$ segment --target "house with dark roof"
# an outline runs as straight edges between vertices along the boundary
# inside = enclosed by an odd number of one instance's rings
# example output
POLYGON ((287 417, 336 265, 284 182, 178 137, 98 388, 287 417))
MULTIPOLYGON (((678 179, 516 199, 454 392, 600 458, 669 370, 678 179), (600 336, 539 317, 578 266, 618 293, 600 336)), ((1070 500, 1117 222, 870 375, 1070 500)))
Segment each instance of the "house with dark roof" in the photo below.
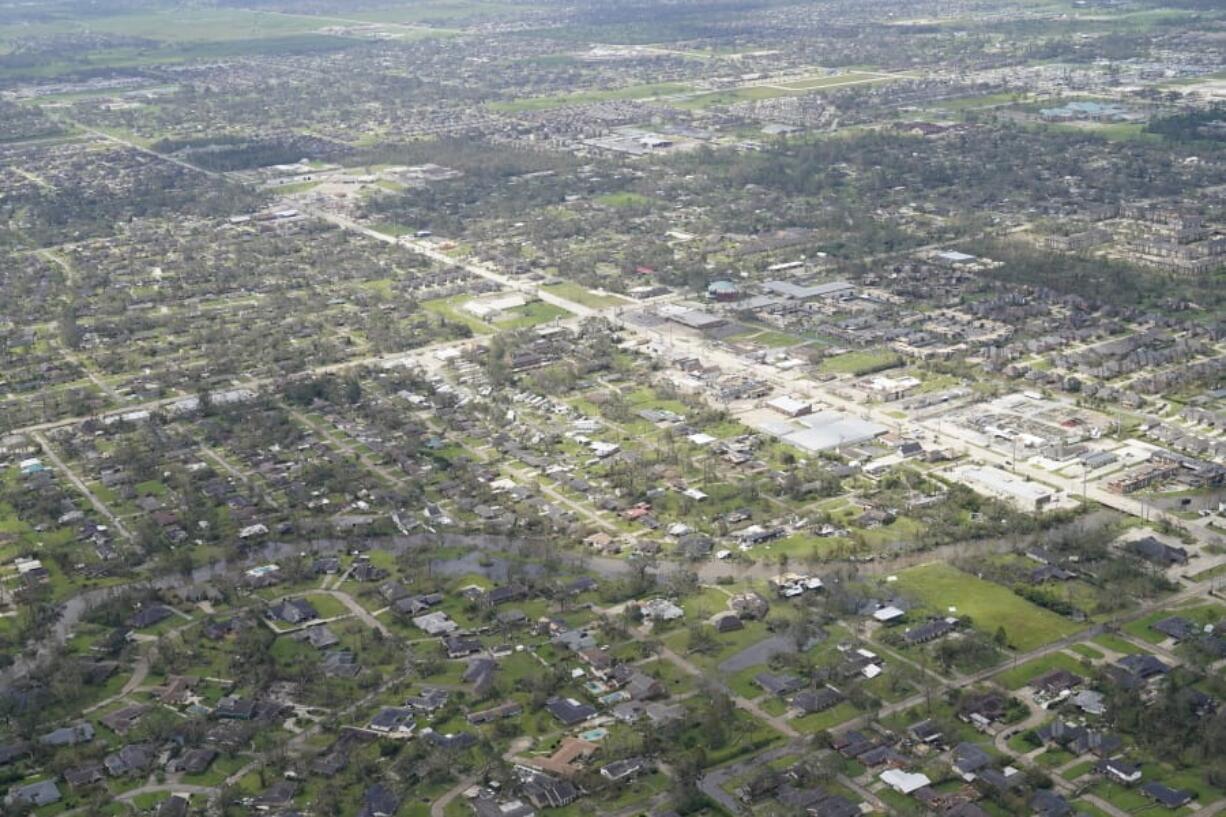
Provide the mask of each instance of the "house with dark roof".
POLYGON ((1050 789, 1041 789, 1035 791, 1031 798, 1029 805, 1038 817, 1068 817, 1073 814, 1073 807, 1061 796, 1050 789))
POLYGON ((155 817, 187 817, 190 804, 188 799, 179 795, 172 794, 171 796, 162 801, 155 813, 155 817))
POLYGON ((805 685, 804 681, 795 675, 782 675, 766 672, 756 674, 753 681, 768 693, 782 697, 802 689, 805 685))
POLYGON ((98 763, 91 763, 64 770, 63 775, 64 781, 70 788, 77 790, 101 783, 105 778, 104 767, 98 763))
POLYGON ((219 719, 238 720, 246 721, 255 718, 257 706, 256 702, 231 696, 225 696, 220 698, 213 711, 214 716, 219 719))
POLYGON ((358 663, 354 653, 345 649, 337 649, 326 652, 321 663, 321 668, 324 674, 330 677, 352 678, 357 676, 361 671, 361 667, 358 663))
POLYGON ((930 620, 915 627, 910 628, 903 633, 902 637, 906 644, 912 646, 927 643, 942 637, 953 631, 956 625, 956 620, 949 618, 939 618, 930 620))
POLYGON ((472 637, 453 635, 443 637, 442 642, 449 658, 454 659, 462 658, 479 653, 482 649, 481 641, 472 637))
POLYGON ((596 590, 599 586, 598 582, 593 578, 588 576, 583 576, 572 581, 564 587, 564 591, 569 595, 577 595, 582 593, 596 590))
POLYGON ((340 572, 340 558, 333 556, 325 556, 315 560, 312 566, 313 572, 317 575, 328 575, 335 574, 340 572))
POLYGON ((1153 655, 1145 654, 1127 655, 1116 662, 1116 666, 1140 681, 1146 681, 1160 675, 1164 675, 1170 671, 1170 667, 1153 655))
POLYGON ((29 754, 31 750, 31 743, 20 741, 0 746, 0 766, 5 766, 13 763, 29 754))
POLYGON ((977 772, 991 765, 993 759, 986 751, 976 744, 967 742, 963 742, 956 745, 953 751, 953 759, 952 764, 954 768, 964 780, 970 781, 974 780, 977 772))
POLYGON ((414 710, 424 712, 434 712, 444 707, 450 698, 450 693, 448 689, 440 687, 423 687, 419 693, 406 699, 406 706, 414 710))
POLYGON ((78 723, 59 728, 41 736, 38 741, 44 745, 55 747, 71 746, 92 741, 95 734, 94 727, 90 722, 83 721, 78 723))
POLYGON ((1171 546, 1150 535, 1142 539, 1131 541, 1124 546, 1126 551, 1158 567, 1167 568, 1177 565, 1187 565, 1189 558, 1189 553, 1185 548, 1171 546))
POLYGON ((902 768, 908 765, 908 758, 889 745, 882 745, 871 749, 859 755, 857 761, 868 768, 875 768, 886 764, 898 768, 902 768))
POLYGON ((600 769, 601 776, 612 782, 620 782, 630 780, 640 775, 648 773, 652 767, 647 760, 639 757, 634 757, 609 762, 600 769))
POLYGON ((815 690, 804 690, 796 694, 791 701, 792 707, 806 714, 821 712, 832 708, 844 700, 842 693, 832 687, 826 686, 815 690))
POLYGON ((579 790, 570 781, 553 777, 542 773, 536 772, 530 774, 522 783, 523 794, 538 808, 556 808, 568 805, 576 800, 579 795, 579 790))
POLYGON ((358 812, 358 817, 394 817, 400 806, 400 800, 392 790, 381 784, 377 783, 364 790, 362 809, 358 812))
POLYGON ((1064 669, 1055 669, 1031 681, 1030 685, 1038 692, 1050 696, 1055 696, 1069 691, 1082 684, 1084 679, 1074 673, 1064 669))
POLYGON ((1175 809, 1189 804, 1193 798, 1190 792, 1171 788, 1157 781, 1152 781, 1142 785, 1138 790, 1143 794, 1168 809, 1175 809))
POLYGON ((11 788, 5 799, 5 803, 11 806, 23 805, 33 807, 39 807, 59 802, 61 798, 60 791, 53 780, 45 780, 11 788))
POLYGON ((1152 629, 1177 641, 1181 641, 1200 634, 1201 628, 1193 622, 1180 616, 1173 616, 1156 622, 1151 625, 1152 629))
POLYGON ((350 575, 355 581, 366 583, 380 581, 388 576, 388 571, 375 565, 369 561, 364 560, 357 563, 351 570, 350 575))
POLYGON ((164 605, 155 604, 143 608, 137 611, 128 619, 127 624, 134 629, 142 629, 154 626, 159 623, 174 615, 173 611, 164 605))
POLYGON ((1054 565, 1044 565, 1030 571, 1028 578, 1031 583, 1036 584, 1040 584, 1052 581, 1068 581, 1076 578, 1076 574, 1072 572, 1054 565))
POLYGON ((475 735, 469 732, 449 733, 442 733, 428 728, 421 733, 423 739, 438 749, 454 751, 464 751, 476 745, 478 741, 475 735))
POLYGON ((557 719, 566 726, 573 726, 583 722, 595 716, 598 712, 595 708, 587 704, 568 698, 552 697, 546 703, 545 708, 557 719))
POLYGON ((478 696, 484 696, 493 686, 496 673, 498 666, 497 662, 489 658, 477 658, 470 661, 461 677, 461 682, 473 685, 473 692, 478 696))
POLYGON ((924 720, 909 727, 908 730, 915 739, 923 743, 930 744, 935 744, 940 742, 943 736, 943 732, 937 724, 931 720, 924 720))
POLYGON ((493 588, 484 595, 484 600, 487 604, 494 605, 500 605, 513 601, 517 601, 526 598, 528 594, 528 589, 522 585, 518 584, 509 584, 493 588))
POLYGON ((304 640, 316 649, 326 649, 340 643, 340 638, 325 625, 320 624, 308 627, 303 633, 304 640))
POLYGON ((267 609, 266 614, 270 619, 293 625, 298 625, 319 618, 319 614, 311 604, 305 599, 286 599, 267 609))
POLYGON ((406 707, 384 707, 369 721, 369 729, 385 733, 411 733, 416 725, 412 720, 414 711, 406 707))
POLYGON ((103 760, 103 764, 109 774, 113 777, 141 774, 147 772, 155 759, 152 747, 147 744, 129 744, 106 756, 103 760))
POLYGON ((647 701, 667 696, 667 689, 660 680, 641 672, 636 672, 623 687, 632 700, 647 701))
POLYGON ((168 765, 169 771, 191 774, 201 774, 207 771, 218 755, 216 751, 206 748, 193 748, 185 752, 180 756, 172 760, 168 765))
POLYGON ((1004 720, 1008 707, 1008 702, 1003 694, 995 691, 988 691, 981 694, 972 694, 964 696, 960 701, 957 712, 958 718, 977 727, 982 731, 989 727, 992 723, 1004 720))
POLYGON ((288 805, 296 795, 299 789, 298 783, 290 780, 278 780, 268 787, 252 800, 252 804, 257 810, 266 811, 288 805))
POLYGON ((874 748, 877 743, 859 731, 850 730, 831 739, 831 747, 841 755, 848 758, 855 758, 874 748))

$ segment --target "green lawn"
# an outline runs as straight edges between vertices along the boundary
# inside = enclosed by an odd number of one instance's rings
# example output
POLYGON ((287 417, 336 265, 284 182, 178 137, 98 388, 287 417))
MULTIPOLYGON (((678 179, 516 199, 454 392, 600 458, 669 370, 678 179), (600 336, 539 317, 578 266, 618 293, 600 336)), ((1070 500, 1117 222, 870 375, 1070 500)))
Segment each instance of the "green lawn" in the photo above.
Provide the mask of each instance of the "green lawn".
POLYGON ((1145 651, 1115 634, 1105 633, 1091 639, 1092 643, 1096 644, 1108 650, 1124 655, 1138 654, 1145 651))
POLYGON ((1062 652, 1056 652, 1021 664, 1003 672, 995 677, 996 682, 1008 689, 1015 690, 1027 685, 1032 679, 1056 669, 1065 669, 1080 675, 1084 676, 1086 672, 1079 659, 1062 652))
POLYGON ((569 317, 571 313, 560 307, 539 301, 535 301, 505 312, 495 321, 495 325, 501 330, 509 330, 527 328, 550 322, 555 319, 569 317))
POLYGON ((875 81, 885 81, 878 75, 859 72, 848 72, 843 74, 804 78, 800 80, 778 83, 782 87, 798 91, 807 91, 848 84, 875 81))
POLYGON ((541 287, 544 291, 585 306, 596 309, 619 305, 627 303, 627 299, 612 293, 594 291, 572 282, 564 282, 541 287))
POLYGON ((994 635, 998 628, 1004 627, 1010 646, 1021 651, 1027 651, 1075 633, 1080 629, 1077 624, 1020 598, 1007 588, 972 576, 946 564, 933 563, 905 570, 898 574, 898 589, 918 599, 935 611, 943 613, 953 606, 958 616, 971 616, 976 628, 989 635, 994 635))
POLYGON ((799 731, 810 734, 832 728, 858 716, 860 712, 851 704, 845 701, 825 711, 803 716, 792 721, 791 725, 799 731))
POLYGON ((491 326, 478 319, 460 308, 463 303, 471 299, 470 295, 463 294, 425 301, 420 304, 422 308, 439 315, 451 322, 466 325, 476 334, 491 334, 494 330, 491 326))
POLYGON ((1093 770, 1098 762, 1094 760, 1088 760, 1070 767, 1060 775, 1069 781, 1074 781, 1093 770))
POLYGON ((309 594, 304 597, 316 610, 321 618, 333 618, 339 616, 345 615, 350 612, 343 602, 330 595, 322 594, 309 594))
POLYGON ((627 191, 622 191, 604 194, 596 197, 594 201, 600 204, 615 207, 629 207, 646 206, 652 204, 655 200, 647 196, 638 193, 627 191))
POLYGON ((820 371, 828 373, 857 375, 884 368, 893 363, 901 366, 902 360, 896 353, 882 350, 867 350, 843 353, 823 360, 819 366, 820 371))
POLYGON ((1076 644, 1069 648, 1071 651, 1090 659, 1095 660, 1100 659, 1104 657, 1104 653, 1093 647, 1087 644, 1076 644))
POLYGON ((1217 624, 1226 616, 1226 609, 1219 605, 1211 604, 1157 611, 1124 625, 1123 629, 1131 635, 1153 644, 1158 644, 1166 640, 1167 636, 1153 629, 1152 625, 1167 618, 1178 616, 1200 625, 1217 624))
POLYGON ((634 85, 610 89, 596 89, 566 94, 510 100, 492 103, 490 107, 494 110, 507 113, 541 111, 565 106, 615 100, 630 100, 677 94, 692 90, 688 85, 667 82, 634 85))

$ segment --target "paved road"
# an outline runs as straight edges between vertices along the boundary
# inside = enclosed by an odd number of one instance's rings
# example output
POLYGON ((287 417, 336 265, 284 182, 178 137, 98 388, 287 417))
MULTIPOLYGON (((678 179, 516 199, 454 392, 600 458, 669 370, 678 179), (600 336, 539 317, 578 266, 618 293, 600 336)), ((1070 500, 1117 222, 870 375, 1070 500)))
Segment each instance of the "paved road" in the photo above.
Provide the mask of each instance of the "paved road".
POLYGON ((746 805, 728 793, 722 788, 725 783, 747 772, 754 767, 762 767, 787 756, 804 750, 803 742, 796 741, 710 770, 699 779, 698 786, 702 793, 721 806, 728 814, 737 815, 748 812, 746 805))
POLYGON ((430 817, 444 817, 445 811, 450 802, 460 795, 479 780, 476 776, 469 776, 464 778, 458 783, 433 802, 430 807, 430 817))
POLYGON ((58 471, 69 480, 76 490, 84 496, 94 509, 108 521, 123 538, 132 541, 133 537, 130 531, 124 524, 88 487, 60 458, 51 444, 41 432, 35 432, 30 435, 40 446, 58 471))
POLYGON ((800 733, 783 718, 769 714, 753 701, 738 695, 728 687, 715 675, 707 673, 666 646, 661 645, 659 655, 692 676, 699 677, 717 684, 731 699, 738 708, 745 710, 777 731, 790 738, 800 738, 800 733))

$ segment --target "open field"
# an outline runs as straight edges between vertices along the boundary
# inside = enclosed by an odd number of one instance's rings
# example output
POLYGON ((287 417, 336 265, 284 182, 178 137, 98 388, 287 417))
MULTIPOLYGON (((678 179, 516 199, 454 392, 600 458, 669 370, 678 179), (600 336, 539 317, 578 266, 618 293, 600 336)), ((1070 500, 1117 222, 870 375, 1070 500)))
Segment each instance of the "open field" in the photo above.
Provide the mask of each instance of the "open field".
POLYGON ((626 299, 618 295, 611 293, 593 291, 574 283, 566 282, 565 283, 553 284, 543 287, 543 290, 570 301, 593 308, 604 308, 629 303, 626 299))
POLYGON ((1005 628, 1010 646, 1022 651, 1030 650, 1077 632, 1079 625, 1018 597, 1005 587, 979 579, 946 564, 932 563, 905 570, 898 574, 898 590, 918 599, 936 612, 944 614, 953 609, 952 615, 972 617, 975 629, 992 636, 1000 627, 1005 628))
POLYGON ((838 374, 862 374, 888 367, 891 363, 901 363, 901 358, 894 352, 870 350, 864 351, 849 352, 824 359, 818 367, 823 372, 838 374))
POLYGON ((576 105, 607 101, 643 99, 682 93, 692 90, 689 86, 676 83, 653 83, 609 89, 600 89, 553 96, 518 99, 493 103, 489 106, 494 110, 507 113, 539 111, 571 105, 576 105))

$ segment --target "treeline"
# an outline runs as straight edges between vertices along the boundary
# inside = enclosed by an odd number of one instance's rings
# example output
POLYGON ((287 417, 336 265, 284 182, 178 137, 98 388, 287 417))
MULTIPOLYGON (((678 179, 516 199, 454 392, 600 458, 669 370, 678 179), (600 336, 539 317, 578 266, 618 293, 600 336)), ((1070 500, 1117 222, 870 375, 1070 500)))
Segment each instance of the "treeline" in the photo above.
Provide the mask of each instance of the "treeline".
POLYGON ((154 142, 151 149, 164 154, 177 154, 191 163, 207 170, 222 172, 245 170, 282 164, 290 164, 303 159, 322 160, 340 160, 352 155, 353 150, 347 146, 322 139, 294 135, 287 138, 253 139, 238 135, 218 135, 177 139, 167 138, 154 142))
POLYGON ((1151 120, 1145 129, 1147 133, 1159 135, 1168 140, 1181 142, 1209 140, 1214 141, 1226 141, 1226 105, 1217 103, 1208 109, 1190 111, 1151 120), (1215 127, 1213 123, 1222 123, 1215 127))
POLYGON ((1183 279, 1144 269, 1138 266, 1099 257, 1081 256, 1050 252, 1014 243, 983 241, 969 247, 969 252, 1003 262, 1003 266, 980 274, 1009 284, 1042 287, 1118 306, 1148 306, 1171 302, 1192 301, 1209 311, 1226 305, 1226 292, 1196 279, 1183 279))

